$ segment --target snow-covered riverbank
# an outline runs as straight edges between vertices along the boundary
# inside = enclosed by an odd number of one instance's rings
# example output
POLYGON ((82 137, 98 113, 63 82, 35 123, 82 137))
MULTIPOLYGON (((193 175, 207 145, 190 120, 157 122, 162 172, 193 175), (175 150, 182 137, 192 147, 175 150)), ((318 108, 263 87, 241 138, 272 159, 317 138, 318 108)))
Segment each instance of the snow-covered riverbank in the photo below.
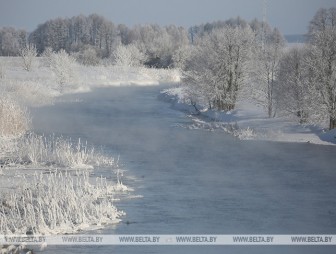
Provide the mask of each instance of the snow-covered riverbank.
POLYGON ((219 130, 223 130, 243 140, 262 140, 282 142, 300 142, 316 144, 331 145, 336 144, 336 130, 327 130, 319 126, 313 125, 306 125, 298 124, 295 120, 284 117, 268 118, 264 109, 253 104, 247 101, 239 101, 235 110, 228 112, 198 108, 193 107, 189 103, 183 87, 178 87, 165 90, 161 92, 161 97, 166 100, 171 102, 174 108, 180 110, 185 111, 193 121, 193 125, 184 126, 180 126, 185 128, 192 129, 219 130))

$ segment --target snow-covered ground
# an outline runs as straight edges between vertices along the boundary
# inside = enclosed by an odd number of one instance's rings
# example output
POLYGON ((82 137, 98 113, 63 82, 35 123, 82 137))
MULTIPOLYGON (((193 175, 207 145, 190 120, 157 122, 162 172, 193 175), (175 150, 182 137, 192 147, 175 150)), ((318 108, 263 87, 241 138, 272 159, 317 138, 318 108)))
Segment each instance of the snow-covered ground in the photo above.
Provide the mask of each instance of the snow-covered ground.
POLYGON ((331 145, 336 144, 336 130, 327 130, 319 126, 298 124, 295 120, 284 117, 268 118, 264 108, 247 101, 238 101, 236 109, 229 112, 221 112, 214 110, 203 109, 197 112, 194 107, 189 105, 186 94, 183 87, 177 87, 162 91, 162 95, 173 103, 174 108, 188 112, 189 116, 193 121, 193 125, 181 126, 190 129, 223 130, 243 140, 245 139, 262 140, 284 142, 303 142, 316 144, 331 145))
POLYGON ((160 83, 175 83, 179 81, 179 72, 176 70, 152 69, 141 67, 125 67, 108 65, 106 66, 85 66, 77 64, 73 66, 73 76, 70 82, 64 85, 64 88, 61 90, 57 81, 56 74, 47 65, 44 58, 36 58, 34 62, 32 70, 28 72, 23 69, 20 57, 0 57, 1 70, 0 81, 0 92, 11 95, 19 100, 23 105, 36 107, 54 103, 55 98, 65 94, 83 92, 89 92, 93 87, 112 86, 139 85, 157 85, 160 83))

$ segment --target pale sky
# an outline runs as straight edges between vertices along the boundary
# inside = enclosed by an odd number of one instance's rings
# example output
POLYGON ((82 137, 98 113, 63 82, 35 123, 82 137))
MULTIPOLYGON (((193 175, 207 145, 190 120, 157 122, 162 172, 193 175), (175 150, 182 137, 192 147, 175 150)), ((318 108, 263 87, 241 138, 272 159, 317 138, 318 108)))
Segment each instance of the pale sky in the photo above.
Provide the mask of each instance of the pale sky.
MULTIPOLYGON (((128 25, 156 23, 160 25, 166 25, 173 24, 186 27, 219 20, 225 20, 230 18, 239 16, 249 21, 255 18, 262 19, 262 6, 263 0, 0 0, 0 27, 5 26, 12 26, 30 31, 34 30, 39 24, 56 17, 70 17, 82 14, 87 15, 96 13, 105 17, 116 24, 124 24, 128 25)), ((287 34, 303 34, 307 32, 307 27, 309 22, 320 7, 328 8, 332 7, 336 7, 336 0, 267 0, 267 19, 270 24, 279 28, 282 33, 287 34)))

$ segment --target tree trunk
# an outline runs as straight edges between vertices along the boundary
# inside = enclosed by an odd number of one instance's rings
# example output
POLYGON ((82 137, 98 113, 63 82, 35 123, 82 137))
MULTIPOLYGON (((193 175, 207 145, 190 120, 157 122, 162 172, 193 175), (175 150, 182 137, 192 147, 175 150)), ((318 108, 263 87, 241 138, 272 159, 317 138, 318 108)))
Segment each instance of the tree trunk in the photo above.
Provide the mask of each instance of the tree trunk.
POLYGON ((336 128, 336 118, 330 117, 330 121, 329 130, 331 130, 335 128, 336 128))

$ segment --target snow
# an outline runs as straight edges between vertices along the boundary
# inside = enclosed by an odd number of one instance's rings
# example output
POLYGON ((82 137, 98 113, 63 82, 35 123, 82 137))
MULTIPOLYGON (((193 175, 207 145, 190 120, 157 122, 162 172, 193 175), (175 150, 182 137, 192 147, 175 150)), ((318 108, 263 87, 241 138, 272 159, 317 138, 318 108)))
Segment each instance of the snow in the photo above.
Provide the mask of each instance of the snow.
POLYGON ((229 112, 205 109, 207 108, 200 109, 200 112, 196 112, 194 107, 190 106, 183 87, 177 87, 168 89, 162 91, 162 96, 173 103, 174 108, 185 111, 188 113, 193 122, 193 125, 181 126, 190 129, 223 130, 243 140, 260 140, 282 142, 291 142, 308 143, 324 145, 336 145, 335 130, 328 131, 321 127, 310 125, 301 125, 290 119, 283 117, 268 118, 266 113, 263 108, 245 100, 237 102, 236 109, 229 112))

